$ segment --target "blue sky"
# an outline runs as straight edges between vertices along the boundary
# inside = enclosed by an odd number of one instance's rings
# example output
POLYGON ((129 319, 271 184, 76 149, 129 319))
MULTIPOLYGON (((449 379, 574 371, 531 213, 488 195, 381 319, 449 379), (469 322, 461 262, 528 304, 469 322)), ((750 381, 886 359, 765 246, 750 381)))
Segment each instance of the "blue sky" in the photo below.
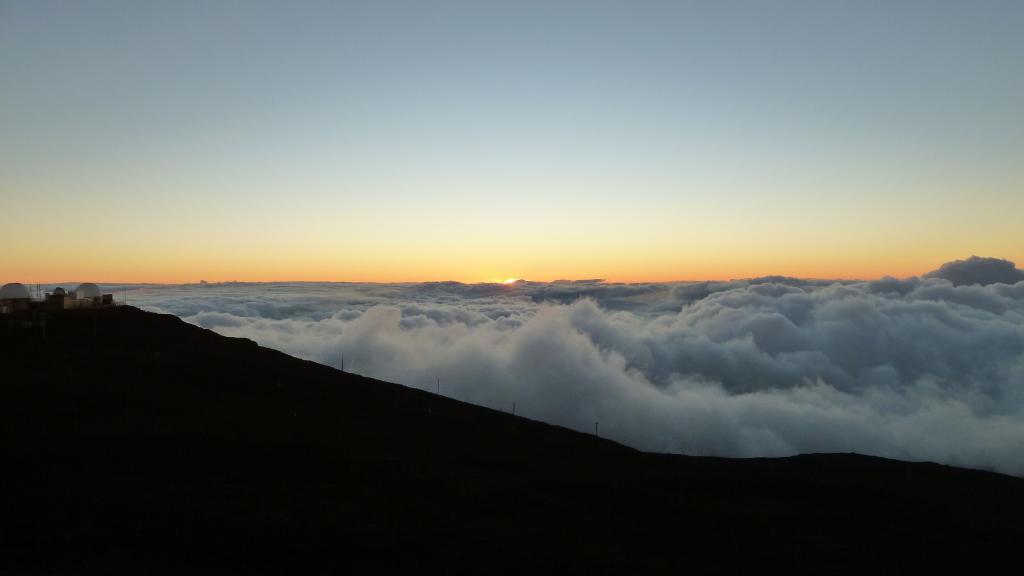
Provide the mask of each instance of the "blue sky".
POLYGON ((5 241, 20 247, 4 266, 29 280, 73 276, 76 267, 132 281, 217 277, 219 269, 250 279, 459 279, 593 277, 638 280, 755 275, 774 272, 821 277, 914 273, 974 252, 1024 259, 1018 214, 1024 209, 1024 115, 1018 113, 1024 94, 1024 5, 1014 2, 0 2, 0 192, 12 209, 0 217, 5 241), (101 251, 121 253, 116 262, 82 248, 25 238, 89 237, 101 251), (47 218, 22 218, 26 211, 47 213, 47 218))

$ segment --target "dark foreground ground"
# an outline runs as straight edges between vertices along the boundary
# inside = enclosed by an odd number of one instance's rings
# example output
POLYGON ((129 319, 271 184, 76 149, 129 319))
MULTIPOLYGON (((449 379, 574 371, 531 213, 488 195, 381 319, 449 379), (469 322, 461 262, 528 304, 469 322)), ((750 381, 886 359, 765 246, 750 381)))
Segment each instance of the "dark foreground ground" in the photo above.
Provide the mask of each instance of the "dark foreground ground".
POLYGON ((493 572, 611 574, 762 571, 833 573, 890 573, 958 569, 978 573, 1017 570, 1024 531, 1024 480, 978 471, 852 455, 813 455, 782 459, 735 460, 645 454, 587 435, 338 371, 188 325, 177 318, 126 308, 50 313, 44 326, 0 316, 0 574, 215 573, 339 574, 348 572, 471 573, 493 572))

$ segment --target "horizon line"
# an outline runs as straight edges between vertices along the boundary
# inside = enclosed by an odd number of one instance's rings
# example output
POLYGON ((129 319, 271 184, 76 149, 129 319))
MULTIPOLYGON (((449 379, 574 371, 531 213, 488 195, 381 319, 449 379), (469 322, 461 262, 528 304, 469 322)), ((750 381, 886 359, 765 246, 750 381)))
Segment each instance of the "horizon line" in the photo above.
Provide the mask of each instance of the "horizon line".
POLYGON ((519 281, 550 284, 560 282, 575 283, 588 282, 610 284, 668 284, 710 282, 730 282, 775 277, 782 277, 817 282, 864 282, 888 278, 905 279, 922 277, 938 270, 946 264, 979 258, 1005 261, 1016 267, 1015 261, 1008 258, 971 256, 961 258, 945 259, 937 265, 921 266, 924 270, 907 273, 871 273, 859 275, 809 275, 778 273, 756 274, 690 278, 682 277, 621 279, 596 275, 581 275, 577 277, 557 276, 539 279, 532 279, 526 276, 493 276, 485 279, 471 280, 460 280, 455 278, 386 280, 382 279, 336 279, 318 278, 314 279, 292 278, 262 279, 238 278, 210 280, 201 277, 186 279, 175 278, 169 281, 149 280, 110 280, 106 281, 84 280, 69 281, 67 277, 59 281, 47 280, 20 280, 14 277, 4 279, 1 283, 19 283, 27 285, 50 285, 54 286, 71 285, 87 282, 110 285, 159 286, 182 286, 208 284, 214 285, 236 283, 267 284, 334 283, 341 284, 415 284, 455 282, 462 284, 511 284, 519 281))
POLYGON ((557 278, 549 280, 535 280, 528 278, 517 278, 511 282, 504 280, 490 280, 468 281, 451 279, 435 280, 339 280, 319 279, 315 280, 297 279, 252 280, 248 279, 180 281, 163 282, 159 281, 106 281, 92 280, 54 281, 21 281, 13 278, 0 283, 18 283, 28 286, 35 285, 72 286, 87 282, 91 282, 100 285, 145 286, 191 286, 237 284, 418 284, 455 283, 468 285, 479 284, 495 284, 511 286, 521 282, 543 284, 566 283, 621 284, 668 284, 714 282, 735 282, 776 277, 815 282, 866 282, 887 278, 906 279, 925 276, 927 272, 921 274, 899 275, 887 274, 866 277, 856 276, 841 277, 819 276, 804 276, 784 274, 770 274, 750 276, 659 280, 619 280, 600 278, 557 278))

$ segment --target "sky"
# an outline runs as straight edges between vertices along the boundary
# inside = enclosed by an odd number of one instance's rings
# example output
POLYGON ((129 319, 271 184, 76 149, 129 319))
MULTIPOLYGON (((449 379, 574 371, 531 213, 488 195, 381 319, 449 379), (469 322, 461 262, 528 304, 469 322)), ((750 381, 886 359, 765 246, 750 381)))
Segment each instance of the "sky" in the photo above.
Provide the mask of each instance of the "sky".
POLYGON ((745 278, 774 274, 814 278, 870 278, 917 275, 974 254, 1024 261, 1024 113, 1024 3, 1013 1, 506 2, 0 1, 0 282, 57 282, 73 278, 112 282, 276 281, 487 281, 603 278, 621 282, 745 278))

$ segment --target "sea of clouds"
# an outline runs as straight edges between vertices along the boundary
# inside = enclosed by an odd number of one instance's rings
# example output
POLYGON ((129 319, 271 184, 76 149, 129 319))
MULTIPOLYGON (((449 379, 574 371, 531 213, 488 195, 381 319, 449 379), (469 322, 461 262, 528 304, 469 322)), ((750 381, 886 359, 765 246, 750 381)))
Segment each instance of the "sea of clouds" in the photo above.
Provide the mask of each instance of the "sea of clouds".
POLYGON ((241 336, 293 355, 340 367, 344 355, 345 370, 432 391, 466 401, 509 411, 515 402, 517 414, 589 432, 600 422, 600 434, 645 450, 721 456, 774 456, 813 452, 857 452, 911 460, 928 460, 1024 475, 1024 273, 1006 260, 974 258, 949 263, 924 277, 857 282, 812 281, 781 277, 715 282, 656 284, 615 284, 596 281, 518 282, 510 285, 445 282, 416 284, 280 283, 132 287, 129 302, 152 311, 166 312, 228 336, 241 336))

